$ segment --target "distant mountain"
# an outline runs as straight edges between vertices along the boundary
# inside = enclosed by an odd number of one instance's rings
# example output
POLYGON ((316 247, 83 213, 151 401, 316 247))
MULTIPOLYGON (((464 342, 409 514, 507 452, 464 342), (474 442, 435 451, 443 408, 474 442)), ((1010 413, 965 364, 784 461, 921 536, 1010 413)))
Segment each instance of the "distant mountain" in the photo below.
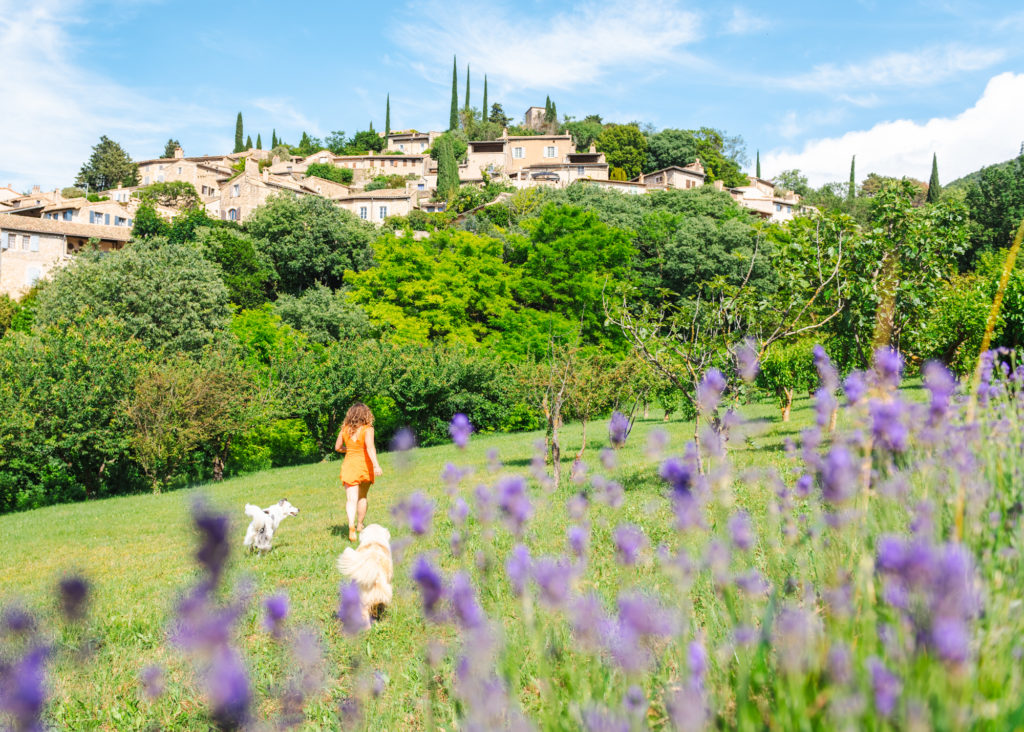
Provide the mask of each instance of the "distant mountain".
MULTIPOLYGON (((984 167, 959 178, 944 185, 943 188, 950 188, 963 187, 977 181, 980 177, 982 171, 986 168, 1000 168, 1007 167, 1017 158, 1014 158, 1003 162, 984 167)), ((1022 145, 1021 155, 1024 156, 1024 145, 1022 145)))

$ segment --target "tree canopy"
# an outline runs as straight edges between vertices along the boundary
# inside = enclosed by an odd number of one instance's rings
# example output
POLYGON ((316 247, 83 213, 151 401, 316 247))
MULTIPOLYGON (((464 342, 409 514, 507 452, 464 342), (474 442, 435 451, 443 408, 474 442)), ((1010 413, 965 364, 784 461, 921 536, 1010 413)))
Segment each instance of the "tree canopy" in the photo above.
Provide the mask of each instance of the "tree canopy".
POLYGON ((89 191, 100 191, 122 186, 133 186, 139 183, 138 167, 121 145, 105 136, 101 136, 99 143, 93 147, 93 151, 88 161, 83 164, 75 181, 75 185, 87 187, 89 191))

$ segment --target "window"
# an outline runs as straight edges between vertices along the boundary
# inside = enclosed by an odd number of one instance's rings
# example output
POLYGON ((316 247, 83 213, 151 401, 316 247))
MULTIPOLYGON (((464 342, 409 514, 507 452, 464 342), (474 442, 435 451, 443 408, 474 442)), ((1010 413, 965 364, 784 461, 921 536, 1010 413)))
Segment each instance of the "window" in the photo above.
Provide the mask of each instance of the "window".
POLYGON ((238 209, 232 208, 228 212, 228 218, 233 221, 238 220, 238 209))
POLYGON ((6 239, 0 234, 0 250, 6 250, 10 248, 14 247, 15 241, 15 234, 8 233, 6 239))
POLYGON ((105 226, 110 224, 110 214, 108 214, 110 213, 104 214, 104 222, 105 226))
POLYGON ((147 175, 144 177, 143 184, 145 185, 149 185, 150 181, 150 177, 151 176, 147 175))
POLYGON ((163 165, 158 165, 158 170, 160 170, 162 171, 164 167, 163 165))
POLYGON ((157 182, 164 182, 165 178, 166 177, 162 174, 159 174, 157 177, 157 182))
POLYGON ((397 165, 397 161, 393 159, 389 162, 391 162, 391 166, 394 167, 397 165))
POLYGON ((581 177, 585 175, 585 170, 584 166, 577 166, 577 175, 581 177))
POLYGON ((240 184, 234 184, 232 187, 232 197, 238 197, 240 194, 240 184))
POLYGON ((426 143, 421 142, 420 145, 420 151, 423 152, 426 148, 426 143))
POLYGON ((404 151, 404 144, 399 144, 398 147, 400 151, 404 151))
POLYGON ((781 204, 776 203, 775 206, 775 210, 781 212, 782 208, 781 204))
POLYGON ((37 252, 39 251, 39 236, 40 235, 36 234, 31 236, 30 241, 30 251, 37 252))
POLYGON ((326 164, 327 162, 327 157, 325 156, 321 156, 319 159, 319 163, 322 164, 326 164))
POLYGON ((521 159, 525 157, 525 147, 513 147, 512 152, 512 157, 516 159, 521 159))
POLYGON ((29 266, 26 271, 26 285, 31 287, 36 284, 41 277, 41 269, 37 266, 29 266))
POLYGON ((123 217, 117 216, 119 217, 115 217, 114 225, 117 226, 124 226, 126 223, 126 219, 123 217))
POLYGON ((22 251, 28 251, 30 244, 30 235, 22 235, 22 245, 21 247, 22 251))
POLYGON ((368 208, 365 206, 361 206, 359 210, 359 217, 364 220, 368 218, 368 208))
POLYGON ((544 157, 547 158, 553 158, 557 156, 557 150, 556 146, 545 146, 544 157))
POLYGON ((183 167, 182 166, 178 166, 177 168, 177 172, 180 176, 181 175, 183 171, 183 167))
POLYGON ((424 190, 425 188, 425 184, 423 183, 418 183, 417 185, 417 189, 420 190, 424 190))
POLYGON ((387 206, 380 206, 379 209, 379 218, 382 220, 386 218, 387 216, 387 210, 388 212, 387 206))

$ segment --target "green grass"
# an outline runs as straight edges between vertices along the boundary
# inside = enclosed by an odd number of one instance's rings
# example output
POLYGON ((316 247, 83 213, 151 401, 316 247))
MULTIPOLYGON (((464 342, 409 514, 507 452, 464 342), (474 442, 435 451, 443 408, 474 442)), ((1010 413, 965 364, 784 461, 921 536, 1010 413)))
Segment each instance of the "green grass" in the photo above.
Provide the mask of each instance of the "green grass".
MULTIPOLYGON (((408 574, 415 555, 428 551, 446 572, 470 565, 477 553, 501 564, 515 540, 507 531, 468 522, 465 556, 455 559, 447 543, 453 527, 447 516, 452 500, 439 476, 447 461, 474 469, 459 487, 472 507, 472 488, 499 477, 488 469, 488 452, 496 450, 505 471, 526 472, 541 433, 475 436, 465 452, 450 446, 416 449, 405 466, 400 455, 382 454, 383 476, 370 491, 367 520, 390 527, 397 547, 409 538, 390 516, 391 507, 416 490, 427 492, 437 503, 433 531, 397 553, 394 602, 384 619, 358 638, 345 637, 336 618, 339 582, 334 559, 348 543, 343 493, 338 482, 339 461, 269 471, 168 494, 116 498, 0 516, 0 535, 3 539, 0 601, 18 600, 44 616, 44 627, 55 628, 63 651, 52 676, 54 701, 48 714, 55 725, 77 729, 193 729, 207 724, 192 665, 166 638, 177 597, 198 575, 189 506, 200 495, 233 517, 229 584, 251 580, 255 597, 239 626, 239 640, 249 665, 260 717, 270 718, 278 709, 275 697, 289 665, 288 652, 262 629, 260 602, 274 592, 287 591, 291 601, 290 627, 311 625, 321 637, 326 657, 327 690, 307 708, 309 729, 337 727, 336 707, 376 668, 391 679, 383 697, 367 702, 366 715, 375 730, 424 728, 433 672, 435 723, 448 730, 454 725, 449 695, 450 658, 432 672, 423 663, 423 648, 432 640, 453 644, 453 632, 423 622, 418 591, 408 574), (269 504, 285 496, 301 511, 281 525, 271 553, 261 558, 240 550, 246 525, 244 503, 269 504), (64 572, 82 572, 94 585, 90 618, 84 630, 62 626, 55 608, 54 586, 64 572), (138 672, 154 662, 167 668, 168 692, 153 702, 140 698, 138 672), (83 662, 74 651, 82 645, 93 650, 83 662)), ((639 420, 612 474, 626 486, 625 504, 618 509, 595 505, 591 513, 591 558, 580 590, 595 589, 610 601, 624 587, 635 586, 672 594, 673 584, 658 568, 650 547, 637 567, 623 568, 615 562, 611 533, 622 520, 641 525, 653 546, 678 543, 665 493, 645 448, 650 431, 664 428, 670 435, 668 454, 679 454, 693 432, 692 423, 639 420)), ((543 711, 551 726, 566 724, 589 696, 621 694, 583 667, 561 676, 558 690, 544 684, 541 666, 550 660, 523 631, 522 614, 530 611, 512 596, 500 572, 476 576, 485 612, 507 626, 504 662, 521 705, 532 715, 543 711)), ((785 438, 794 438, 814 419, 808 399, 795 403, 792 422, 783 424, 773 403, 744 406, 746 436, 734 435, 730 456, 737 474, 751 468, 786 467, 785 438)), ((534 555, 563 552, 568 521, 565 501, 579 489, 567 477, 580 437, 579 424, 563 429, 563 487, 552 494, 531 483, 535 512, 524 539, 534 555)), ((748 508, 759 527, 774 520, 767 512, 771 487, 752 480, 736 483, 731 502, 748 508)), ((720 606, 696 588, 692 622, 713 638, 728 625, 720 606)), ((607 438, 605 421, 590 425, 586 461, 595 467, 607 438)), ((783 571, 771 556, 756 558, 771 578, 783 571)), ((569 651, 567 641, 555 626, 546 642, 569 651)), ((719 508, 711 508, 712 524, 725 519, 719 508)))

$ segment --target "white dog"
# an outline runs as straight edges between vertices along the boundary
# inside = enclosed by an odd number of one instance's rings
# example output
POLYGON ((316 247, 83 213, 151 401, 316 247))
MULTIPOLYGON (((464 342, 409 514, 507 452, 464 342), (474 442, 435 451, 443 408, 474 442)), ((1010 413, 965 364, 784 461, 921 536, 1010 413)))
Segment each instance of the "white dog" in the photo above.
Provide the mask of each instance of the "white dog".
POLYGON ((247 530, 244 542, 245 547, 265 552, 270 550, 273 535, 284 518, 298 515, 299 511, 285 498, 265 509, 252 504, 246 504, 245 513, 252 518, 247 530))
POLYGON ((371 614, 376 618, 383 606, 390 604, 392 600, 392 589, 393 567, 390 544, 390 531, 376 523, 365 527, 360 536, 358 549, 346 548, 337 561, 337 568, 345 576, 355 581, 360 591, 361 608, 364 618, 368 624, 371 614))

